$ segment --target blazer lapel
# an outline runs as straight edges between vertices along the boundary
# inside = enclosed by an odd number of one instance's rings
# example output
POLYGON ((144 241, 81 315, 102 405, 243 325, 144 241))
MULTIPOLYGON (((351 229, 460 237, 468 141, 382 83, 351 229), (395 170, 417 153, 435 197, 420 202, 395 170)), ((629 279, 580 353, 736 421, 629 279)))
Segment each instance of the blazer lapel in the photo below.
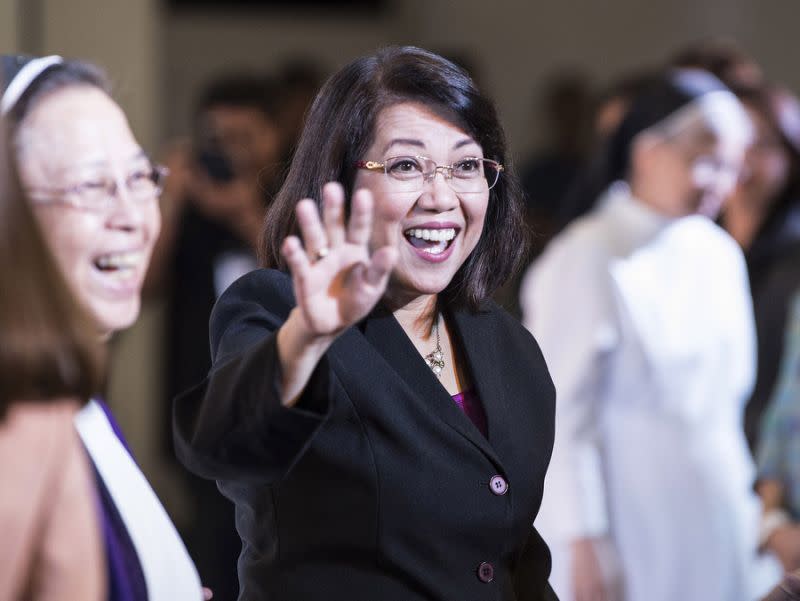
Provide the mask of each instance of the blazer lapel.
POLYGON ((486 414, 489 443, 499 459, 513 457, 513 450, 505 447, 511 444, 510 430, 514 427, 509 421, 509 401, 506 397, 513 388, 513 374, 504 373, 506 366, 511 364, 512 358, 506 356, 506 350, 498 333, 498 326, 494 312, 483 310, 476 313, 457 311, 452 316, 452 321, 463 358, 466 362, 474 388, 486 414))
MULTIPOLYGON (((379 305, 361 325, 360 329, 372 348, 378 352, 419 399, 425 409, 469 440, 499 466, 499 460, 493 448, 473 423, 456 404, 423 359, 391 312, 379 305)), ((479 379, 483 374, 479 375, 473 371, 473 380, 479 379)))

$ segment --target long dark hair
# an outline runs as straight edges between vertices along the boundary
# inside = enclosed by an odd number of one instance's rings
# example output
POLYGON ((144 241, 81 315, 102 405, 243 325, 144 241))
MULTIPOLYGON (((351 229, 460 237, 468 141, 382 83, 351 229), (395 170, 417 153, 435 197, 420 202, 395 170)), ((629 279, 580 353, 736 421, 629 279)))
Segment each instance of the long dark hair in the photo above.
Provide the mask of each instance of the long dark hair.
POLYGON ((92 323, 70 291, 61 272, 55 263, 38 228, 29 203, 22 193, 17 173, 9 153, 10 144, 5 132, 0 131, 0 271, 0 402, 0 418, 4 415, 9 404, 16 401, 44 401, 68 397, 85 401, 100 390, 103 376, 103 346, 92 323))
POLYGON ((451 62, 431 52, 413 47, 388 47, 372 55, 359 58, 347 65, 325 83, 312 105, 285 182, 266 215, 261 248, 261 259, 264 266, 287 269, 279 249, 285 237, 297 231, 294 209, 298 200, 306 197, 320 200, 323 184, 329 181, 339 181, 344 187, 348 198, 352 194, 355 177, 355 162, 361 159, 372 143, 377 115, 386 107, 403 102, 420 103, 469 134, 483 149, 485 156, 506 165, 507 169, 491 192, 483 232, 478 244, 440 297, 451 306, 465 306, 474 310, 516 270, 527 253, 528 235, 523 225, 523 197, 517 180, 507 163, 504 134, 492 102, 480 93, 466 72, 451 62))

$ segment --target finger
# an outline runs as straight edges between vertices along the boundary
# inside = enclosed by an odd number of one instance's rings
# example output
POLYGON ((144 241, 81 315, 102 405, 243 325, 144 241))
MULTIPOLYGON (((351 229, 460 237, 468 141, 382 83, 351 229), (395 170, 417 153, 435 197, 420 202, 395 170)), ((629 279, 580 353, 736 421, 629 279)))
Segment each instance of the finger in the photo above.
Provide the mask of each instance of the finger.
POLYGON ((323 200, 323 221, 329 247, 335 247, 342 244, 345 240, 344 223, 344 191, 342 186, 337 182, 328 182, 323 188, 322 196, 323 200))
POLYGON ((213 597, 213 593, 211 589, 207 587, 203 587, 202 589, 203 593, 203 601, 210 601, 213 597))
POLYGON ((385 242, 385 246, 388 247, 398 248, 401 234, 399 218, 398 220, 387 220, 382 223, 382 235, 385 242))
POLYGON ((396 263, 398 255, 398 251, 396 247, 392 246, 385 246, 373 253, 368 264, 363 276, 366 283, 376 287, 385 287, 389 276, 396 263))
POLYGON ((296 209, 297 219, 306 253, 310 255, 328 246, 327 237, 323 228, 317 208, 316 204, 311 199, 304 199, 298 202, 296 209))
POLYGON ((373 200, 371 192, 366 189, 359 189, 353 195, 351 213, 348 226, 347 239, 350 243, 361 245, 366 245, 369 241, 372 232, 373 212, 373 200))
POLYGON ((295 287, 295 295, 299 297, 304 286, 311 264, 307 254, 302 247, 299 239, 294 236, 289 236, 284 241, 281 251, 286 261, 292 276, 295 287))

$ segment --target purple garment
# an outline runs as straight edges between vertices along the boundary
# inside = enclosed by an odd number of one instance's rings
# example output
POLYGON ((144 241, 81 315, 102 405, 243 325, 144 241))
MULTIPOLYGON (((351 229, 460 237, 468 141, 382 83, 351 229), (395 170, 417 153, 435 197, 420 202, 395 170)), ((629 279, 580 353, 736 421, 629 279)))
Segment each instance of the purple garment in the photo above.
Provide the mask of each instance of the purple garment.
POLYGON ((475 390, 471 388, 452 396, 452 398, 459 407, 480 431, 487 438, 487 420, 484 410, 475 390))
MULTIPOLYGON (((148 597, 145 578, 135 548, 117 508, 96 467, 92 464, 95 478, 97 498, 106 555, 108 588, 108 601, 147 601, 148 597)), ((130 451, 118 425, 105 404, 98 402, 116 435, 125 448, 130 451)))

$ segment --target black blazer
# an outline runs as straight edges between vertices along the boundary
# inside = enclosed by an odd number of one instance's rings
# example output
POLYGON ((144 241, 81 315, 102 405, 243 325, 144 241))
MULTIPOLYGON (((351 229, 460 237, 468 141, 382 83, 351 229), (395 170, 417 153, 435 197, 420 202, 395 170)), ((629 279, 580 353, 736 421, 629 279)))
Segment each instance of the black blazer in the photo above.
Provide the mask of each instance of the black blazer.
POLYGON ((295 408, 282 407, 277 390, 279 371, 275 334, 294 304, 290 278, 277 271, 261 270, 240 278, 218 301, 211 318, 212 371, 204 382, 176 399, 174 421, 177 455, 194 473, 218 480, 219 487, 236 505, 237 528, 244 543, 239 563, 241 600, 453 601, 492 600, 542 601, 556 599, 547 582, 550 569, 550 552, 532 525, 538 510, 554 432, 554 387, 537 344, 521 325, 490 301, 480 313, 457 312, 447 315, 488 418, 488 441, 452 400, 389 311, 378 306, 369 317, 340 335, 323 358, 295 408))

